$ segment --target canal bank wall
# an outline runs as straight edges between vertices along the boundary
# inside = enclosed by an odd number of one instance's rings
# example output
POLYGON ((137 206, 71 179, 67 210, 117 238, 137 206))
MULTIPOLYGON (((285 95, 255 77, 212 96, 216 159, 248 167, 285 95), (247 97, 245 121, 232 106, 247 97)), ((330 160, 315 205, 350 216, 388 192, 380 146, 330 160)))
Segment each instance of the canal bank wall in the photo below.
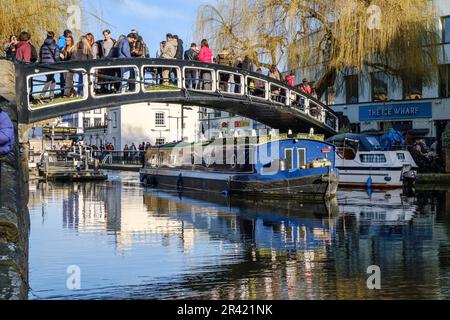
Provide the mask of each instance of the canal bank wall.
POLYGON ((27 144, 18 144, 19 138, 18 132, 19 132, 17 117, 17 109, 14 105, 9 103, 0 96, 0 108, 9 115, 15 127, 16 137, 15 149, 7 155, 0 155, 0 170, 1 174, 0 179, 0 300, 12 300, 27 299, 28 295, 28 243, 30 226, 28 208, 28 175, 27 144))

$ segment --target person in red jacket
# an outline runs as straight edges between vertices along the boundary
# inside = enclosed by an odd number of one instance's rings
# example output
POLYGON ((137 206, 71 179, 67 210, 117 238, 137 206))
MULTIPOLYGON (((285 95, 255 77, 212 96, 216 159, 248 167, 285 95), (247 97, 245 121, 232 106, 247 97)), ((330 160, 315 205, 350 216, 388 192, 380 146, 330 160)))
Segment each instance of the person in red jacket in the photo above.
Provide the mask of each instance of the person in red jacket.
POLYGON ((308 80, 306 78, 304 79, 303 80, 302 84, 300 84, 299 89, 300 91, 310 95, 312 94, 312 89, 310 85, 309 84, 308 80))
POLYGON ((286 83, 287 83, 291 86, 294 87, 295 85, 295 76, 293 72, 291 71, 289 75, 286 75, 285 79, 286 83))
MULTIPOLYGON (((209 63, 213 63, 213 52, 209 47, 208 41, 204 38, 201 42, 201 48, 199 52, 199 60, 200 62, 209 63)), ((212 76, 210 71, 206 71, 202 72, 202 78, 203 90, 211 90, 212 88, 212 81, 211 83, 212 76)))
POLYGON ((19 37, 19 41, 17 44, 16 58, 17 60, 21 60, 27 63, 31 63, 31 57, 32 53, 31 44, 29 43, 30 39, 30 35, 28 32, 24 31, 20 33, 19 37))

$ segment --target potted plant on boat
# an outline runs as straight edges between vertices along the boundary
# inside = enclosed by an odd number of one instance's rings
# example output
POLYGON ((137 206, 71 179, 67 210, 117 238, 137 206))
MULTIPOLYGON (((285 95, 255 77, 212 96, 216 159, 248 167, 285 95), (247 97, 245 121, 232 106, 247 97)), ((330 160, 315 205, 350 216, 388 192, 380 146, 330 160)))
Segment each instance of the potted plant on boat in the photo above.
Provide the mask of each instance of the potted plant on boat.
POLYGON ((444 152, 443 152, 445 156, 445 169, 447 173, 450 172, 450 124, 447 124, 447 125, 442 135, 442 147, 444 152))

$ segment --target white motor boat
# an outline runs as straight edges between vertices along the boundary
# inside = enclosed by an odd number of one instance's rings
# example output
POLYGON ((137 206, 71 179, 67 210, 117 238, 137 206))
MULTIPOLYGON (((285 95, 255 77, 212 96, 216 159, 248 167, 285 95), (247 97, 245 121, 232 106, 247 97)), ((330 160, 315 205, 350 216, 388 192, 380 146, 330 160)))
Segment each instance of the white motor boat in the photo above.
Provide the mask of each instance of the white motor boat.
POLYGON ((405 183, 411 185, 413 184, 416 178, 416 170, 417 166, 409 151, 398 148, 398 150, 383 151, 379 141, 373 136, 362 134, 343 134, 331 137, 328 141, 336 146, 336 167, 339 173, 339 186, 351 187, 394 188, 402 187, 405 183))

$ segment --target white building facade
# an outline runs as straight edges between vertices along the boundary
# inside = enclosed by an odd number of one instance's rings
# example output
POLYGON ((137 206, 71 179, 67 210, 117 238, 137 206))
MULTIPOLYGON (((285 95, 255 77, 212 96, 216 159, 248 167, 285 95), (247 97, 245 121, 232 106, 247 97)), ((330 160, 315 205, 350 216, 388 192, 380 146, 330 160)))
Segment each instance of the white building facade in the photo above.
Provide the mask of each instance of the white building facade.
POLYGON ((63 123, 72 128, 77 128, 79 134, 82 134, 86 128, 99 127, 103 126, 105 123, 105 119, 106 109, 100 108, 101 109, 96 109, 84 112, 80 112, 63 116, 63 123))
POLYGON ((153 145, 182 141, 194 142, 198 140, 199 134, 199 108, 174 104, 148 103, 140 103, 110 108, 107 112, 106 123, 104 127, 92 130, 86 130, 85 135, 85 143, 99 145, 97 137, 102 137, 102 144, 111 143, 116 150, 122 150, 126 145, 130 146, 133 142, 137 146, 143 142, 153 145))

